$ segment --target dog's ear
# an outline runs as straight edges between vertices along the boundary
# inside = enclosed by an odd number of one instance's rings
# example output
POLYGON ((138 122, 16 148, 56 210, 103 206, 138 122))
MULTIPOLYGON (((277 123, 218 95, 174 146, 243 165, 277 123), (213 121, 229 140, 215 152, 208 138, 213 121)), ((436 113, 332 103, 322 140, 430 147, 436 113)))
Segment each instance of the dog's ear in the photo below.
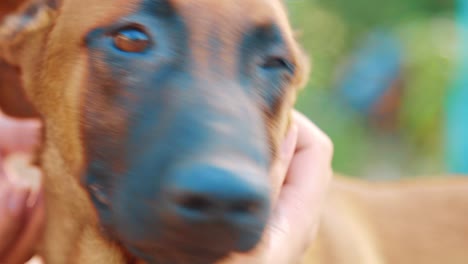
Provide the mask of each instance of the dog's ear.
MULTIPOLYGON (((292 92, 292 96, 290 99, 290 108, 288 112, 287 123, 287 127, 289 128, 293 121, 293 110, 297 100, 299 93, 304 89, 306 85, 309 80, 312 66, 311 60, 307 53, 301 48, 297 46, 297 53, 296 60, 295 64, 297 68, 296 76, 293 82, 294 91, 292 92)), ((285 137, 288 130, 287 128, 284 132, 283 137, 285 137)))
POLYGON ((13 12, 24 2, 26 1, 22 0, 2 0, 0 3, 0 21, 7 15, 13 12))
POLYGON ((39 116, 32 105, 27 99, 25 95, 22 87, 22 83, 20 77, 20 73, 19 69, 13 66, 9 65, 5 61, 0 60, 0 110, 4 113, 10 116, 18 118, 34 118, 39 116))
POLYGON ((8 115, 21 118, 38 117, 37 113, 27 99, 22 88, 22 84, 20 75, 19 62, 20 53, 25 42, 35 34, 51 25, 53 16, 57 9, 59 3, 51 0, 0 0, 0 110, 8 115))
POLYGON ((299 54, 297 60, 297 64, 298 70, 294 85, 300 89, 300 90, 304 88, 309 80, 310 75, 312 66, 312 63, 310 58, 306 52, 301 48, 299 48, 299 54))
MULTIPOLYGON (((18 8, 4 17, 0 23, 0 58, 13 65, 18 65, 19 63, 17 59, 23 45, 29 38, 51 26, 54 22, 59 4, 58 0, 25 0, 23 4, 18 8)), ((4 10, 8 8, 8 6, 4 6, 4 10)))

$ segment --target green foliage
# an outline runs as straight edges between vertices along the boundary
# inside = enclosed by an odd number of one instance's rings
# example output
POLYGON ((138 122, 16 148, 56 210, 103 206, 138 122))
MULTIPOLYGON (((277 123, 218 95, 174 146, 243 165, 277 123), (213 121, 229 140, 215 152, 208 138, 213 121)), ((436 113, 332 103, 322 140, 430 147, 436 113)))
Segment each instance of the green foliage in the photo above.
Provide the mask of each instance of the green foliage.
POLYGON ((331 137, 335 144, 335 153, 334 166, 336 170, 353 175, 369 174, 371 164, 386 160, 404 174, 419 174, 443 171, 441 134, 443 118, 442 109, 446 91, 451 80, 456 48, 456 42, 453 18, 450 16, 454 5, 452 1, 432 0, 400 0, 386 1, 364 0, 289 0, 288 4, 293 24, 298 30, 300 40, 312 59, 313 68, 309 84, 299 98, 298 109, 306 114, 315 122, 331 137), (400 117, 400 130, 398 135, 382 135, 369 128, 364 118, 341 105, 334 96, 334 83, 337 70, 364 35, 377 28, 385 28, 393 31, 403 44, 405 51, 405 61, 404 76, 406 85, 400 117))
POLYGON ((440 14, 441 12, 453 10, 454 1, 434 0, 400 0, 386 1, 364 0, 318 0, 318 4, 332 10, 349 22, 352 31, 365 31, 369 29, 369 26, 388 26, 390 27, 403 21, 410 21, 418 17, 426 17, 440 14))
POLYGON ((416 20, 398 27, 399 34, 406 47, 406 73, 407 77, 406 92, 401 113, 401 125, 410 141, 421 149, 421 151, 434 153, 442 151, 441 131, 444 117, 443 107, 451 79, 454 75, 454 67, 456 55, 456 41, 455 26, 451 18, 439 17, 428 20, 416 20))

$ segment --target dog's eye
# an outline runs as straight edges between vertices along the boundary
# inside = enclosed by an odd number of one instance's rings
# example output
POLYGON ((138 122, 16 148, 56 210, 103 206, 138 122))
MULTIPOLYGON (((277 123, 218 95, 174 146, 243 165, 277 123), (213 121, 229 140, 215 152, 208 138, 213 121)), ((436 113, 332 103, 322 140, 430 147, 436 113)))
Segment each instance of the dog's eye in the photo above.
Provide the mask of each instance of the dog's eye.
POLYGON ((263 68, 266 69, 272 70, 275 69, 284 69, 294 73, 295 69, 295 68, 293 64, 286 59, 281 57, 271 56, 265 59, 262 65, 263 68))
POLYGON ((136 53, 145 51, 150 45, 150 38, 143 30, 136 28, 125 28, 118 31, 113 37, 114 44, 117 49, 127 52, 136 53))

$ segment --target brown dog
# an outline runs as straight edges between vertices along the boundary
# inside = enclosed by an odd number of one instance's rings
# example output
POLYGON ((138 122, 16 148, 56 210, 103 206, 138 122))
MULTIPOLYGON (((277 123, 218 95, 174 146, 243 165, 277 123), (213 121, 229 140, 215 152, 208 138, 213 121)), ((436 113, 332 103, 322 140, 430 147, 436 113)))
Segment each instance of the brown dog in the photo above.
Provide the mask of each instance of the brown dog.
MULTIPOLYGON (((44 239, 39 250, 48 263, 125 263, 135 261, 154 263, 213 263, 233 252, 246 252, 257 246, 269 212, 269 169, 275 161, 279 143, 284 136, 297 91, 307 73, 303 55, 294 38, 281 0, 61 0, 31 0, 0 27, 0 56, 21 69, 24 89, 45 121, 45 140, 41 155, 48 205, 48 222, 44 239)), ((388 183, 365 183, 337 177, 332 188, 317 241, 305 256, 304 263, 350 264, 411 263, 468 263, 468 225, 463 217, 468 213, 468 180, 451 179, 388 183)))

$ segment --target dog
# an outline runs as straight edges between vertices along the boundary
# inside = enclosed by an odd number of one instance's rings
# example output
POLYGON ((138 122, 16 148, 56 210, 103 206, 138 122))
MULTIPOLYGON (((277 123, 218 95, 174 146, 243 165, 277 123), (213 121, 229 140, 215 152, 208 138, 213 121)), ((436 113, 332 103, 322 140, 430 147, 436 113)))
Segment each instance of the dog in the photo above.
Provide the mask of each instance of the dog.
MULTIPOLYGON (((47 264, 80 263, 215 263, 235 252, 249 252, 258 246, 270 212, 271 191, 269 173, 277 158, 278 148, 288 129, 295 100, 308 75, 307 59, 294 36, 283 3, 278 0, 29 0, 0 25, 0 58, 21 70, 22 89, 44 122, 44 136, 38 162, 45 174, 47 222, 44 238, 37 250, 47 264)), ((460 177, 378 183, 354 180, 337 176, 332 184, 317 239, 307 251, 302 262, 306 264, 468 263, 468 225, 464 218, 468 211, 468 181, 460 177)))

